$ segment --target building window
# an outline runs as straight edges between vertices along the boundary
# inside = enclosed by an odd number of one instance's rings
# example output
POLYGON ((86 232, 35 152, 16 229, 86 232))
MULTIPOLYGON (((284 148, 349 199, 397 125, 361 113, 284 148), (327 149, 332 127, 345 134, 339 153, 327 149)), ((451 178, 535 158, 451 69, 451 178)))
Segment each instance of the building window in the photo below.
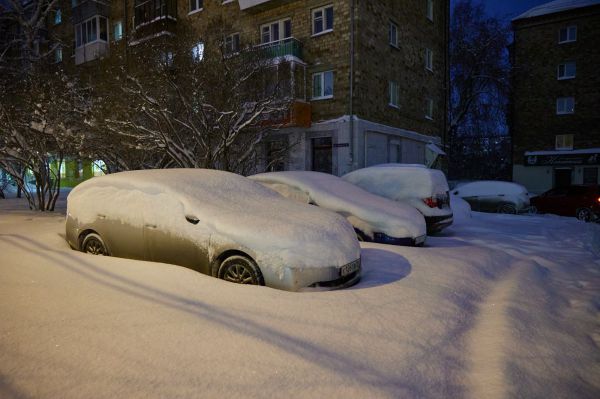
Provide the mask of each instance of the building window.
POLYGON ((394 47, 398 47, 399 45, 398 27, 396 23, 390 21, 389 28, 389 44, 394 47))
POLYGON ((575 103, 574 97, 562 97, 557 99, 556 106, 556 113, 560 115, 561 114, 572 114, 574 113, 575 103))
POLYGON ((425 105, 425 118, 429 120, 433 120, 433 113, 434 103, 433 99, 427 99, 425 105))
POLYGON ((312 23, 313 35, 317 35, 333 31, 333 24, 334 18, 333 9, 333 5, 327 6, 312 10, 312 23))
POLYGON ((59 46, 55 49, 54 54, 54 59, 55 63, 59 63, 62 62, 62 47, 59 46))
POLYGON ((264 44, 278 41, 284 39, 291 38, 292 34, 292 26, 291 19, 286 19, 277 21, 267 24, 261 26, 261 43, 264 44))
POLYGON ((427 2, 426 15, 429 20, 433 21, 433 10, 434 6, 433 4, 433 0, 426 0, 427 2))
POLYGON ((584 168, 583 169, 583 184, 597 184, 598 182, 598 168, 596 167, 586 167, 584 168))
POLYGON ((555 138, 555 149, 558 150, 572 150, 573 148, 574 136, 573 134, 567 134, 565 135, 556 135, 555 138))
POLYGON ((576 25, 572 25, 564 28, 561 28, 559 32, 559 43, 562 43, 573 42, 577 40, 577 27, 576 25))
POLYGON ((230 35, 225 38, 225 54, 234 54, 239 52, 240 50, 240 35, 239 33, 235 33, 230 35))
POLYGON ((313 95, 312 99, 316 100, 332 98, 333 96, 333 71, 326 71, 313 74, 313 95))
POLYGON ((389 105, 393 107, 399 108, 399 85, 397 82, 391 81, 389 83, 389 105))
POLYGON ((190 13, 198 11, 201 11, 203 8, 203 0, 190 0, 190 13))
POLYGON ((81 47, 98 40, 106 42, 108 39, 107 35, 108 29, 108 19, 100 16, 94 16, 94 17, 75 26, 76 47, 81 47))
POLYGON ((59 8, 55 10, 54 17, 54 25, 59 25, 62 21, 62 16, 61 9, 59 8))
POLYGON ((169 68, 173 66, 174 59, 174 55, 173 52, 169 51, 162 51, 160 55, 160 61, 163 66, 167 68, 169 68))
POLYGON ((433 71, 433 52, 431 49, 427 48, 425 50, 425 68, 428 70, 433 71))
POLYGON ((566 63, 559 64, 558 67, 558 78, 559 80, 570 79, 575 78, 576 74, 576 63, 574 62, 564 62, 566 63))
MULTIPOLYGON (((134 27, 136 28, 140 26, 152 23, 160 20, 167 19, 176 20, 177 12, 177 2, 174 0, 134 0, 134 27)), ((201 5, 201 1, 197 2, 201 5)), ((190 6, 192 3, 190 0, 190 6)))
POLYGON ((114 40, 117 41, 121 40, 123 35, 123 28, 122 21, 117 21, 114 25, 113 34, 114 40))
POLYGON ((198 42, 197 44, 193 46, 191 51, 192 53, 192 58, 194 62, 199 62, 203 60, 204 50, 204 43, 202 42, 198 42))

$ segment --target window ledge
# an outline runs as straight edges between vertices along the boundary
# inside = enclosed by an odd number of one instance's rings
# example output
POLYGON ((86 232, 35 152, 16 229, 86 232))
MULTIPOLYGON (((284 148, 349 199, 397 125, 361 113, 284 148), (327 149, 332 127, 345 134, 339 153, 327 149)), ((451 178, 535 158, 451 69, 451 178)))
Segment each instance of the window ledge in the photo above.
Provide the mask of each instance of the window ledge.
POLYGON ((187 15, 189 16, 195 14, 204 10, 204 8, 200 8, 189 12, 188 13, 187 15))
POLYGON ((426 66, 425 69, 430 72, 435 72, 432 70, 434 69, 426 66))
POLYGON ((396 109, 400 109, 400 106, 399 105, 391 104, 393 103, 388 103, 388 106, 396 109))
POLYGON ((316 37, 324 35, 330 33, 334 31, 333 29, 329 29, 316 33, 312 34, 311 37, 316 37))
POLYGON ((312 101, 317 101, 331 99, 333 98, 333 95, 329 95, 329 96, 316 97, 312 97, 311 100, 312 101))
POLYGON ((574 110, 573 112, 556 112, 556 115, 570 115, 574 114, 574 110))
POLYGON ((433 117, 429 116, 426 115, 425 118, 426 120, 433 121, 433 117))
POLYGON ((557 80, 568 80, 575 79, 575 76, 568 76, 564 77, 558 77, 557 80))
POLYGON ((577 41, 576 38, 575 40, 571 40, 559 41, 558 44, 572 43, 577 41))
POLYGON ((398 44, 389 43, 390 47, 391 47, 397 50, 400 50, 400 48, 398 44))

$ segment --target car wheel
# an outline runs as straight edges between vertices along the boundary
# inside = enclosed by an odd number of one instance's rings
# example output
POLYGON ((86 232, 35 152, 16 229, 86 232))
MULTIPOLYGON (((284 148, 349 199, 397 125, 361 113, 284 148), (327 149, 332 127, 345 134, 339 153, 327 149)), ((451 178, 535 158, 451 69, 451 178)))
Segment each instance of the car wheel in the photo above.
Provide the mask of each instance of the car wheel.
POLYGON ((576 211, 576 217, 577 219, 582 221, 589 222, 591 219, 592 214, 590 209, 586 208, 581 208, 576 211))
POLYGON ((221 264, 218 271, 218 278, 235 283, 241 284, 260 285, 264 285, 264 282, 262 274, 260 270, 253 261, 246 257, 238 255, 234 255, 225 259, 221 264))
POLYGON ((108 256, 109 254, 105 245, 102 239, 98 234, 94 233, 89 233, 91 234, 87 234, 83 240, 81 248, 82 252, 83 252, 95 255, 99 255, 108 256))
POLYGON ((506 214, 517 214, 515 206, 511 204, 503 204, 497 209, 497 213, 506 214))

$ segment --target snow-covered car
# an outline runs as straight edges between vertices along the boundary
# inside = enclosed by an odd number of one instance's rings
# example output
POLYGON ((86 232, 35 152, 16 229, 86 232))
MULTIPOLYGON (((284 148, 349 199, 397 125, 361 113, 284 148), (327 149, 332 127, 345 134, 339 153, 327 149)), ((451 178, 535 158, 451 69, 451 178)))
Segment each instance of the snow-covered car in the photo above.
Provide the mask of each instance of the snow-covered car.
POLYGON ((304 171, 288 171, 257 174, 249 177, 290 199, 296 200, 305 204, 312 204, 338 213, 343 216, 353 225, 359 240, 396 245, 423 245, 426 238, 426 228, 424 218, 416 209, 370 193, 333 175, 318 172, 304 171))
POLYGON ((416 208, 424 216, 428 234, 437 233, 453 223, 453 214, 450 205, 448 184, 444 173, 435 169, 430 169, 418 164, 382 164, 356 170, 341 177, 343 179, 360 187, 367 191, 416 208))
POLYGON ((512 214, 528 212, 530 207, 530 202, 529 195, 526 188, 516 183, 503 181, 476 181, 457 186, 452 192, 452 194, 462 198, 470 204, 473 211, 486 212, 491 212, 512 214))
POLYGON ((315 288, 328 289, 349 286, 358 281, 361 273, 360 247, 352 227, 343 217, 318 208, 295 203, 247 178, 227 172, 198 169, 170 169, 122 172, 94 178, 82 183, 72 190, 67 199, 66 238, 71 247, 87 253, 176 264, 194 269, 202 273, 237 283, 260 285, 295 291, 315 288))

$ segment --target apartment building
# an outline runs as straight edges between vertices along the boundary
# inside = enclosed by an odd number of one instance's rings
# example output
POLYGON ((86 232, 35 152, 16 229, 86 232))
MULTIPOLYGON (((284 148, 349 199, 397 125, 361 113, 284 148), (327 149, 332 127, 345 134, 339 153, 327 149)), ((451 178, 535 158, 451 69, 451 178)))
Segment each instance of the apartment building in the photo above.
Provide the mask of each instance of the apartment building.
MULTIPOLYGON (((286 126, 273 134, 264 145, 265 164, 269 163, 269 154, 274 149, 292 146, 286 163, 275 163, 275 169, 320 171, 341 175, 360 167, 389 162, 433 164, 442 154, 448 98, 448 73, 447 54, 449 0, 174 0, 72 0, 71 4, 62 2, 52 28, 71 35, 72 48, 57 49, 56 60, 80 69, 90 67, 99 58, 119 56, 131 64, 136 62, 136 48, 146 41, 175 40, 183 28, 191 28, 198 36, 198 42, 190 51, 201 58, 205 52, 203 38, 215 17, 227 22, 231 29, 225 38, 226 50, 233 54, 252 48, 265 48, 275 58, 284 58, 292 67, 292 114, 286 126)), ((170 55, 165 47, 165 58, 170 55)))
POLYGON ((572 184, 591 184, 600 183, 600 73, 598 69, 600 55, 600 0, 556 0, 531 9, 513 20, 514 39, 512 58, 514 70, 512 111, 513 157, 513 180, 527 187, 531 192, 540 193, 551 188, 572 184))

